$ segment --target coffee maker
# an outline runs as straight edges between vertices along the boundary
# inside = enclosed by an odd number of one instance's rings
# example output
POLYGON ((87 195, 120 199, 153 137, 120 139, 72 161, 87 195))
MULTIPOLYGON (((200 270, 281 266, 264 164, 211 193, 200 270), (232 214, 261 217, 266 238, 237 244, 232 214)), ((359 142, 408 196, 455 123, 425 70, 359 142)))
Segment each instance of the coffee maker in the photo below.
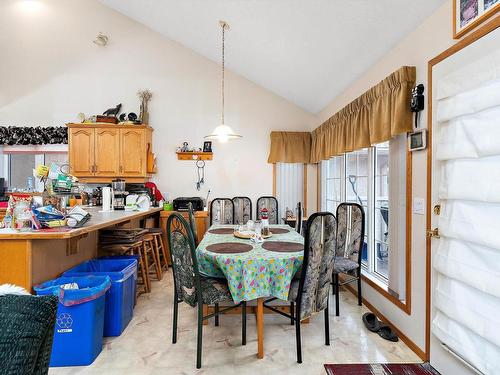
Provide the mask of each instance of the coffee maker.
POLYGON ((121 179, 114 179, 116 180, 112 180, 113 202, 113 209, 116 210, 124 210, 125 208, 125 203, 126 197, 128 193, 125 189, 125 180, 121 179))

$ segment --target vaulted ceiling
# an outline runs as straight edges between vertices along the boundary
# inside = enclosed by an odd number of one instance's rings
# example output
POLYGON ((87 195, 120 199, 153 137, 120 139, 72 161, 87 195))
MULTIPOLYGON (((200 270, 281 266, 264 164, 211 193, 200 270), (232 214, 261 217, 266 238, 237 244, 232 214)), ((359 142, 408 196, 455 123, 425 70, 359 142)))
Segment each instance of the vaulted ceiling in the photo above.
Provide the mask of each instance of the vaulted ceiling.
POLYGON ((231 28, 226 37, 226 66, 233 71, 285 98, 312 113, 319 112, 358 77, 438 8, 446 0, 210 0, 99 0, 114 9, 214 61, 220 61, 220 32, 219 20, 227 21, 231 28))

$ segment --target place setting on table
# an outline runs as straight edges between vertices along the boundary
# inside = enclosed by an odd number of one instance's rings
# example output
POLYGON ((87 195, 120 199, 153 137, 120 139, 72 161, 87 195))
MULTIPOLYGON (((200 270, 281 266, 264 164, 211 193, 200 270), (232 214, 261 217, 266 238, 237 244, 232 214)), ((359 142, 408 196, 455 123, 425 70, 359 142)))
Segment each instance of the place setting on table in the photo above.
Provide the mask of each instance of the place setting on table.
POLYGON ((301 235, 288 225, 270 225, 266 222, 258 220, 254 222, 250 220, 244 225, 225 225, 215 224, 210 227, 196 250, 199 272, 207 277, 227 279, 228 287, 235 304, 245 301, 257 301, 256 317, 257 321, 258 351, 258 357, 263 359, 263 316, 264 300, 271 297, 287 301, 291 281, 301 267, 303 259, 304 239, 301 235))

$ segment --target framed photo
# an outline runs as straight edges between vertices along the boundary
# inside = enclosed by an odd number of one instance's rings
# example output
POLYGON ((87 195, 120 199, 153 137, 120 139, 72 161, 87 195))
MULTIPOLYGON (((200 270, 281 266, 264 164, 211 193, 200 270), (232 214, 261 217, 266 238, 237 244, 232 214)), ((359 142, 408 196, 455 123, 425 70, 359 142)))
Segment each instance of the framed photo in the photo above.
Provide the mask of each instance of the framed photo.
POLYGON ((453 0, 453 28, 454 26, 453 35, 456 40, 492 16, 500 10, 500 0, 453 0))
POLYGON ((427 130, 425 129, 421 129, 416 131, 409 134, 408 135, 408 150, 411 151, 415 151, 422 150, 426 149, 427 145, 427 130))
POLYGON ((205 141, 203 147, 203 152, 212 152, 212 142, 210 141, 205 141))

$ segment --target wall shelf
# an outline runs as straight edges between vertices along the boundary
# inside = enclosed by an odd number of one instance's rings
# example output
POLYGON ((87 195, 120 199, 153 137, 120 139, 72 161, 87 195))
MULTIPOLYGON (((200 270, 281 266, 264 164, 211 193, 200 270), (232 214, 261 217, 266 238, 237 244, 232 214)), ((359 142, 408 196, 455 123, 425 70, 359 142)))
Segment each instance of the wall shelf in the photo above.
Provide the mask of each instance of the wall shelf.
POLYGON ((212 160, 213 156, 213 152, 176 152, 179 161, 180 160, 212 160))

